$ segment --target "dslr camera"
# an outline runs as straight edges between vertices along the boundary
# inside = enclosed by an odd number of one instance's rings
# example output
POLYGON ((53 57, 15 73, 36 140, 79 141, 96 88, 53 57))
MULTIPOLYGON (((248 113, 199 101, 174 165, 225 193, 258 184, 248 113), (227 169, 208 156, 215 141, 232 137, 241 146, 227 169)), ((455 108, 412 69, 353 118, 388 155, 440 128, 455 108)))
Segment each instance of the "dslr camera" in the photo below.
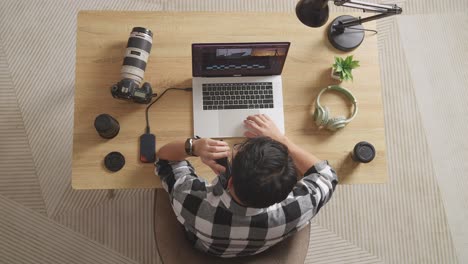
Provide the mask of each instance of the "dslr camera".
POLYGON ((146 104, 150 103, 153 96, 152 86, 146 82, 142 84, 147 63, 152 46, 152 41, 153 33, 148 29, 141 27, 134 27, 128 40, 125 56, 121 72, 122 80, 115 84, 111 88, 111 93, 114 98, 129 100, 131 100, 137 103, 146 104))

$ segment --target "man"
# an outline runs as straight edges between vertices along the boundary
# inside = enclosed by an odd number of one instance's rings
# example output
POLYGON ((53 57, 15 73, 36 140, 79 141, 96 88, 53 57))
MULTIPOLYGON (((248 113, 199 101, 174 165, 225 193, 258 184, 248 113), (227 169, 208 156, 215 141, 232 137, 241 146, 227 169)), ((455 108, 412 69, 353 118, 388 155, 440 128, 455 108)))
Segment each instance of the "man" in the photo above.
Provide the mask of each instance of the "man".
POLYGON ((226 142, 203 138, 184 141, 176 141, 163 146, 158 152, 157 172, 161 179, 164 188, 169 194, 173 208, 178 220, 184 227, 187 237, 194 247, 209 254, 221 257, 229 257, 253 255, 263 251, 283 240, 307 225, 311 219, 330 198, 337 183, 336 173, 326 162, 303 150, 282 134, 270 118, 265 115, 248 116, 244 122, 248 131, 244 135, 249 139, 231 150, 226 142), (186 159, 190 155, 197 156, 219 176, 210 184, 197 176, 194 169, 186 159), (228 157, 232 155, 232 166, 228 169, 216 163, 217 159, 228 157))

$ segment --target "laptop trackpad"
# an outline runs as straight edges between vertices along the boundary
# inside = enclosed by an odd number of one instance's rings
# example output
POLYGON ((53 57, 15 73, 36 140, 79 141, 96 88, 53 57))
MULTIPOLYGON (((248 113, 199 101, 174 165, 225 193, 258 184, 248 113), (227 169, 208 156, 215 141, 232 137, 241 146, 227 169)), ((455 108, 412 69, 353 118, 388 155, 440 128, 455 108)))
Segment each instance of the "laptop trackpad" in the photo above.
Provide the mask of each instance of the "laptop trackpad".
POLYGON ((221 137, 244 137, 244 133, 246 129, 243 121, 250 115, 260 114, 260 110, 226 110, 224 111, 219 111, 219 133, 221 137))

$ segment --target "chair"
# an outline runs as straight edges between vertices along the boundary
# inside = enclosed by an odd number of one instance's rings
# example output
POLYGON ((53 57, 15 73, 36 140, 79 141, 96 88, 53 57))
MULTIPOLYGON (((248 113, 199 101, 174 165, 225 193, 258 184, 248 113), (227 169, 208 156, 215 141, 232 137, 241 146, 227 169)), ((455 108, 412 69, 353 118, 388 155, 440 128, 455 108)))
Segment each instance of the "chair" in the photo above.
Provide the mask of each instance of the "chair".
POLYGON ((159 189, 155 195, 155 207, 154 211, 155 217, 154 230, 158 251, 163 263, 170 264, 189 263, 193 264, 220 263, 226 264, 237 263, 252 263, 267 264, 275 263, 300 264, 304 263, 308 248, 310 236, 310 224, 299 232, 262 253, 253 256, 234 258, 220 258, 208 255, 193 248, 186 239, 182 229, 176 217, 170 204, 168 194, 164 189, 159 189))

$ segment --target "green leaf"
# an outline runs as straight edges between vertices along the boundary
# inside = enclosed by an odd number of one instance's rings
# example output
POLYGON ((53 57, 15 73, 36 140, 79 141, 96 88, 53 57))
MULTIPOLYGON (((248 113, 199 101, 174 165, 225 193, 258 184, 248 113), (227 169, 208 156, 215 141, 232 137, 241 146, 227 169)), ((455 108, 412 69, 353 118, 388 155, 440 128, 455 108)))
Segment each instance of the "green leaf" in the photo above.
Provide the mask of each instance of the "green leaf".
POLYGON ((345 63, 348 65, 352 65, 351 64, 353 60, 353 56, 351 56, 353 55, 349 56, 345 59, 345 63))
POLYGON ((339 64, 342 65, 343 65, 345 61, 344 60, 343 58, 339 58, 339 64))
POLYGON ((345 72, 344 74, 345 80, 348 80, 349 78, 349 72, 345 72))
POLYGON ((337 70, 337 74, 340 76, 340 80, 342 78, 343 74, 343 72, 342 71, 338 72, 337 70))
POLYGON ((351 69, 354 69, 360 66, 359 63, 359 61, 353 61, 350 66, 351 69))
POLYGON ((349 80, 353 78, 352 75, 351 71, 349 70, 345 70, 344 73, 344 80, 349 80))

